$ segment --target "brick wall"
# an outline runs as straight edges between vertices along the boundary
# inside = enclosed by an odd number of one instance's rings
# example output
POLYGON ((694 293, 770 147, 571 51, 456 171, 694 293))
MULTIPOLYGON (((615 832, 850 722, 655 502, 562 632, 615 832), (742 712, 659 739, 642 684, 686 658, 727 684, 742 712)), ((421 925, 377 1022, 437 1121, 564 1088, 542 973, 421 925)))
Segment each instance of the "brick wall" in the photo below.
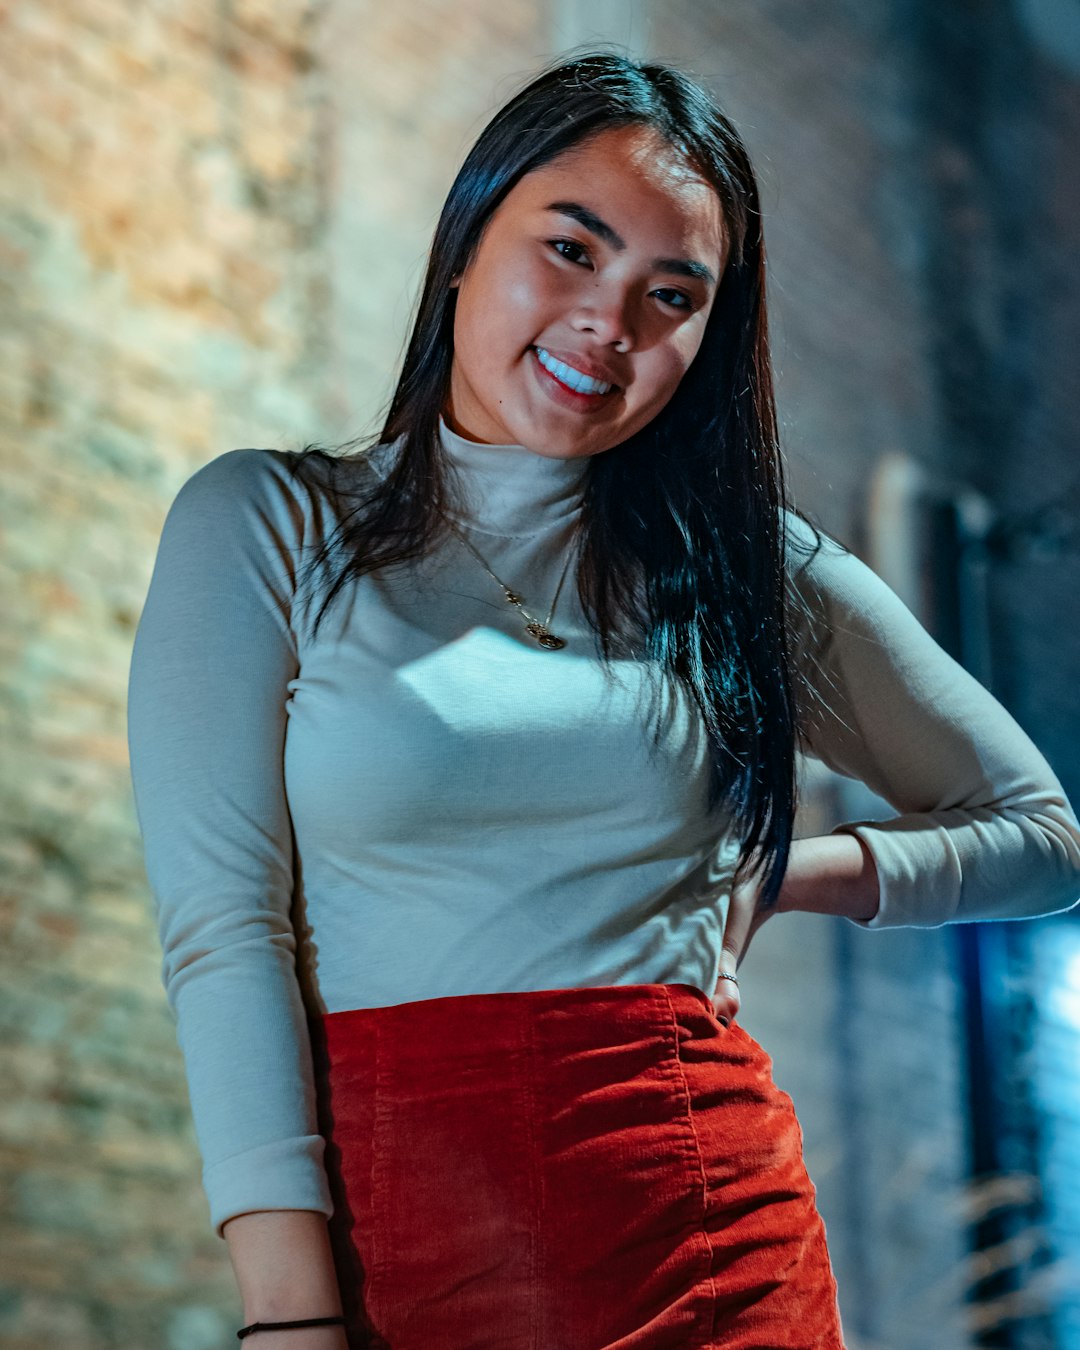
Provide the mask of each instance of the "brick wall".
POLYGON ((318 45, 326 7, 305 1, 134 7, 98 0, 71 8, 23 1, 5 9, 0 78, 10 135, 0 206, 0 249, 7 279, 0 367, 4 625, 0 678, 5 716, 0 847, 5 1091, 0 1098, 1 1249, 0 1343, 14 1350, 152 1345, 189 1350, 229 1344, 240 1310, 225 1246, 209 1230, 180 1056, 166 1005, 127 772, 124 692, 131 645, 165 511, 184 479, 223 449, 337 435, 324 413, 347 384, 355 410, 382 398, 414 273, 454 158, 502 77, 547 55, 534 44, 535 7, 520 2, 400 6, 350 5, 343 39, 329 54, 318 45), (328 116, 335 106, 352 121, 339 142, 328 116), (431 60, 434 33, 445 35, 446 61, 431 60))
POLYGON ((4 1055, 0 1158, 2 1180, 0 1342, 14 1350, 152 1345, 188 1350, 225 1344, 237 1307, 225 1249, 207 1230, 180 1057, 164 998, 128 779, 125 734, 125 686, 130 647, 165 509, 185 477, 223 448, 278 437, 283 427, 310 424, 323 330, 317 243, 325 209, 310 50, 312 8, 306 3, 138 7, 95 0, 75 7, 25 2, 5 7, 0 59, 9 142, 0 192, 0 245, 5 271, 0 449, 3 459, 4 715, 0 826, 4 1055))

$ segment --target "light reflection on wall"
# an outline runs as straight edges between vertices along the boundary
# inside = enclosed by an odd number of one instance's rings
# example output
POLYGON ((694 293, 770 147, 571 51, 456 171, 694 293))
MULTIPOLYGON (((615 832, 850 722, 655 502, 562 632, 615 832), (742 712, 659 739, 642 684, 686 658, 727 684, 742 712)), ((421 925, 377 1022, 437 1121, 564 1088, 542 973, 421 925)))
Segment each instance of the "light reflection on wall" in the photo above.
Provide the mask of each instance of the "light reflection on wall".
POLYGON ((1040 1110, 1041 1168, 1046 1210, 1046 1231, 1057 1261, 1064 1263, 1054 1317, 1057 1344, 1064 1348, 1080 1347, 1080 922, 1066 920, 1036 924, 1030 926, 1032 992, 1035 1004, 1031 1066, 1033 1094, 1040 1110))
MULTIPOLYGON (((1073 932, 1057 932, 1054 944, 1066 949, 1063 960, 1059 955, 1060 972, 1057 983, 1047 992, 1046 1005, 1047 1015, 1080 1033, 1080 930, 1073 932)), ((1080 1043, 1076 1048, 1080 1054, 1080 1043)))

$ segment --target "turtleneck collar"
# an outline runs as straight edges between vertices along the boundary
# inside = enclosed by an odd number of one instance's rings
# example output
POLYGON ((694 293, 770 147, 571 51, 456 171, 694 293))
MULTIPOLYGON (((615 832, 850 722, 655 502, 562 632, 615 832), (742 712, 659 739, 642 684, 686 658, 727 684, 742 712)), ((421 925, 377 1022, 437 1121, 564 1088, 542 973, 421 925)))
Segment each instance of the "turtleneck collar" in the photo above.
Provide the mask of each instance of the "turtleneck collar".
POLYGON ((439 431, 442 450, 458 473, 458 479, 469 500, 467 508, 453 516, 457 522, 481 532, 505 536, 532 536, 571 518, 579 508, 587 468, 588 456, 563 458, 545 456, 518 444, 494 445, 472 441, 452 431, 440 415, 439 431))

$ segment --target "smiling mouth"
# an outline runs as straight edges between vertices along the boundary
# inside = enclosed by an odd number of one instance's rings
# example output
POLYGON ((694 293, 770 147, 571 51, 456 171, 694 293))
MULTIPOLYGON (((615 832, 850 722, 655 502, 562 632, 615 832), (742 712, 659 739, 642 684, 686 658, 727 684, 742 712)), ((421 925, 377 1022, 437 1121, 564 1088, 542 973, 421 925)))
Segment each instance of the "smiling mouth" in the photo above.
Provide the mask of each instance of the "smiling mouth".
POLYGON ((613 384, 605 393, 584 393, 567 384, 546 367, 540 359, 537 347, 532 345, 529 350, 533 357, 536 368, 540 376, 544 378, 563 395, 577 402, 580 407, 597 407, 620 392, 620 386, 613 384))

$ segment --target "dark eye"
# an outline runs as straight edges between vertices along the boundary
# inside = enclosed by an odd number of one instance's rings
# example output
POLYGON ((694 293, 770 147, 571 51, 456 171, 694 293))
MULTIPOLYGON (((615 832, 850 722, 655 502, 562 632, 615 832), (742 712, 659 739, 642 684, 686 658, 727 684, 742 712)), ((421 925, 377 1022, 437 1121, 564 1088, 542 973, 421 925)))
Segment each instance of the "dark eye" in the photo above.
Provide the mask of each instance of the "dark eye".
MULTIPOLYGON (((677 297, 685 303, 675 305, 675 308, 692 310, 695 306, 692 298, 685 293, 677 290, 663 288, 663 291, 659 290, 653 293, 658 294, 666 292, 666 294, 677 297)), ((669 300, 664 303, 671 303, 669 300)))
MULTIPOLYGON (((570 239, 555 239, 548 241, 552 247, 558 250, 559 246, 565 246, 587 252, 586 247, 578 242, 570 239)), ((560 254, 561 257, 567 257, 567 254, 560 254)), ((567 260, 573 261, 572 258, 567 260)))
MULTIPOLYGON (((685 293, 671 288, 660 288, 653 294, 677 297, 678 303, 667 299, 663 303, 679 310, 691 311, 696 308, 693 298, 685 293)), ((562 247, 579 250, 583 253, 588 254, 586 246, 575 240, 561 238, 548 241, 549 245, 557 251, 562 247)), ((563 252, 558 255, 570 261, 575 261, 563 252)))

